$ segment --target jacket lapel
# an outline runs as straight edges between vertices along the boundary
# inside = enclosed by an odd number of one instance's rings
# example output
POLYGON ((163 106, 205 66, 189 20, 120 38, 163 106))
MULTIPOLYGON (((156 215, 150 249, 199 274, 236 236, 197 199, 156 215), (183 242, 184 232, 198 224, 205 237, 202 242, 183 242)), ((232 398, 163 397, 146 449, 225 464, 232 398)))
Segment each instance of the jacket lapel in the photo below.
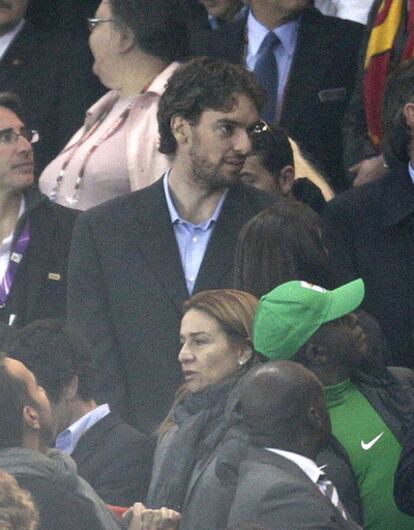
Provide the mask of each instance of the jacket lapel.
POLYGON ((142 254, 149 265, 149 269, 153 272, 169 297, 181 313, 183 303, 188 297, 181 261, 174 231, 167 205, 163 188, 163 177, 153 185, 139 192, 139 200, 134 203, 135 213, 133 226, 128 229, 133 239, 131 244, 142 254), (136 229, 136 220, 139 224, 139 230, 136 229))

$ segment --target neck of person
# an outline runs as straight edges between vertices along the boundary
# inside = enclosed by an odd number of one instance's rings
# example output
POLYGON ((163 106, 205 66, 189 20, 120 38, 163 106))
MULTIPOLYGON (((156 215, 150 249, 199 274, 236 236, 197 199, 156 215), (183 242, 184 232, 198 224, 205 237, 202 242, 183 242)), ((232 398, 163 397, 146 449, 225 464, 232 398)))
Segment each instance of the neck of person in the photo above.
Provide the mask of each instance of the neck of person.
POLYGON ((71 425, 87 414, 91 412, 97 408, 97 404, 96 404, 95 400, 91 399, 85 401, 79 398, 77 398, 72 404, 71 410, 70 421, 70 425, 71 425))
POLYGON ((311 435, 298 439, 298 434, 296 430, 293 434, 293 431, 286 440, 282 440, 279 435, 273 437, 269 435, 262 436, 258 435, 251 435, 250 438, 254 444, 266 448, 270 448, 278 450, 287 451, 301 455, 315 461, 321 447, 321 443, 312 436, 311 435))
POLYGON ((119 93, 123 97, 135 96, 145 91, 154 79, 168 66, 167 62, 159 58, 145 54, 139 51, 132 50, 122 57, 118 66, 119 76, 117 84, 119 93))
POLYGON ((298 13, 288 14, 278 10, 273 3, 269 3, 262 1, 252 5, 252 9, 255 19, 268 29, 271 31, 277 28, 298 17, 299 15, 298 13))
POLYGON ((194 224, 200 224, 212 217, 223 194, 227 188, 211 189, 202 186, 194 181, 186 168, 176 160, 175 161, 169 175, 168 181, 170 192, 175 208, 182 219, 194 224))
POLYGON ((22 193, 13 191, 0 191, 0 242, 14 232, 17 222, 22 199, 22 193))
POLYGON ((347 379, 351 377, 352 369, 344 365, 332 363, 328 363, 320 367, 316 366, 308 367, 318 378, 321 382, 323 386, 331 386, 339 384, 343 382, 347 379))

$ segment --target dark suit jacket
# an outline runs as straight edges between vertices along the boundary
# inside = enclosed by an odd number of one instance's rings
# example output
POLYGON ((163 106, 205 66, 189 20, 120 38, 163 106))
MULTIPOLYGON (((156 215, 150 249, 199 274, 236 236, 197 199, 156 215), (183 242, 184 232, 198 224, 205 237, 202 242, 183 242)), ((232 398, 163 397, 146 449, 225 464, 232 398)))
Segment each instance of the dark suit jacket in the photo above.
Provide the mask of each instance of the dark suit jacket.
POLYGON ((118 506, 129 506, 138 501, 144 501, 147 490, 151 471, 153 447, 147 436, 138 431, 123 421, 121 417, 111 412, 91 427, 79 441, 72 455, 77 465, 79 475, 86 479, 98 494, 106 503, 118 506))
POLYGON ((44 318, 64 318, 66 314, 67 269, 69 250, 73 226, 77 215, 76 211, 52 203, 34 187, 25 192, 26 212, 18 222, 14 235, 15 239, 20 234, 27 218, 30 222, 31 240, 17 271, 8 300, 4 308, 0 308, 0 321, 7 323, 11 314, 17 315, 14 321, 14 326, 22 326, 34 320, 44 318))
POLYGON ((360 528, 351 521, 346 521, 331 502, 296 464, 278 454, 272 453, 264 449, 251 448, 240 466, 236 493, 229 516, 228 525, 234 527, 242 523, 248 523, 260 525, 270 530, 290 530, 311 529, 316 530, 355 529, 360 528))
MULTIPOLYGON (((75 229, 69 269, 68 309, 70 319, 75 320, 84 331, 92 344, 96 363, 100 368, 98 376, 101 396, 119 408, 134 424, 144 429, 151 429, 162 420, 172 403, 175 392, 183 379, 177 358, 179 349, 178 334, 183 303, 189 297, 185 281, 178 249, 165 198, 162 179, 149 187, 105 203, 82 214, 75 229)), ((194 292, 207 289, 233 286, 233 255, 238 233, 244 223, 275 200, 269 195, 241 184, 229 191, 222 211, 208 245, 196 282, 194 292)))
POLYGON ((414 414, 408 431, 398 467, 395 475, 394 494, 396 503, 399 509, 405 513, 414 516, 414 414))
MULTIPOLYGON (((346 106, 353 89, 357 66, 357 57, 363 26, 357 23, 323 15, 315 9, 309 8, 304 10, 299 29, 297 44, 286 88, 280 121, 280 125, 284 127, 292 138, 316 161, 336 189, 343 190, 348 186, 342 167, 342 142, 341 125, 346 106)), ((225 58, 234 62, 243 62, 243 51, 245 46, 244 23, 225 28, 224 32, 201 30, 191 36, 191 50, 193 54, 208 55, 225 58)))
POLYGON ((93 76, 91 69, 91 58, 86 44, 72 38, 63 32, 43 32, 28 22, 14 40, 0 62, 0 91, 12 91, 19 95, 23 103, 26 116, 26 124, 40 133, 41 141, 34 145, 37 174, 58 153, 76 131, 83 123, 86 111, 102 92, 93 76))
POLYGON ((414 368, 414 186, 409 176, 407 164, 402 164, 391 169, 386 177, 376 182, 349 191, 327 203, 325 210, 325 229, 326 243, 330 251, 330 257, 342 283, 358 277, 364 278, 366 293, 362 307, 377 318, 388 339, 394 359, 394 364, 414 368))

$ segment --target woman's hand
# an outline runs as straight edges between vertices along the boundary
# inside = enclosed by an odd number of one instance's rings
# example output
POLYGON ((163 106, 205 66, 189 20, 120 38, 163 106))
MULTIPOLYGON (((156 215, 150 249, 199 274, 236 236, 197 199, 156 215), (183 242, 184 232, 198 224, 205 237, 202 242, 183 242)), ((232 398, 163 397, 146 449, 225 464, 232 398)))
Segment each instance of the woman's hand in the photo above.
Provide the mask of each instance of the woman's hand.
POLYGON ((123 516, 125 524, 128 524, 128 530, 177 530, 181 517, 179 513, 173 510, 164 507, 154 510, 148 509, 141 503, 137 501, 123 516))

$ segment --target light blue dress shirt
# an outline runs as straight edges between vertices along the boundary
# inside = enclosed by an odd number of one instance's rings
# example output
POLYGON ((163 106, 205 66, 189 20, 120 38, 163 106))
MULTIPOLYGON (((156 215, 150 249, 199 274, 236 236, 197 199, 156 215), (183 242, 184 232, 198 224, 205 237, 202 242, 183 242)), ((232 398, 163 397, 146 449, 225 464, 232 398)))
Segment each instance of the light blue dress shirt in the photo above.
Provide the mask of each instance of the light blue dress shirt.
POLYGON ((180 217, 175 207, 171 197, 168 182, 168 178, 170 171, 165 174, 163 180, 164 190, 171 221, 173 225, 185 278, 187 289, 190 295, 192 294, 199 270, 210 238, 217 220, 221 212, 228 190, 226 189, 217 206, 211 218, 200 224, 196 225, 185 220, 180 217))
POLYGON ((80 439, 89 429, 99 421, 110 413, 110 409, 108 404, 104 404, 99 406, 91 412, 87 413, 61 433, 57 437, 55 445, 56 448, 65 453, 71 455, 80 439))
MULTIPOLYGON (((296 46, 301 16, 274 29, 273 32, 280 40, 280 44, 274 48, 274 54, 278 67, 278 90, 276 110, 277 120, 280 116, 282 107, 285 88, 287 84, 290 70, 296 46)), ((252 11, 250 9, 247 21, 247 30, 248 40, 246 58, 246 65, 249 70, 253 71, 261 52, 261 46, 266 36, 270 30, 256 20, 252 11)))

